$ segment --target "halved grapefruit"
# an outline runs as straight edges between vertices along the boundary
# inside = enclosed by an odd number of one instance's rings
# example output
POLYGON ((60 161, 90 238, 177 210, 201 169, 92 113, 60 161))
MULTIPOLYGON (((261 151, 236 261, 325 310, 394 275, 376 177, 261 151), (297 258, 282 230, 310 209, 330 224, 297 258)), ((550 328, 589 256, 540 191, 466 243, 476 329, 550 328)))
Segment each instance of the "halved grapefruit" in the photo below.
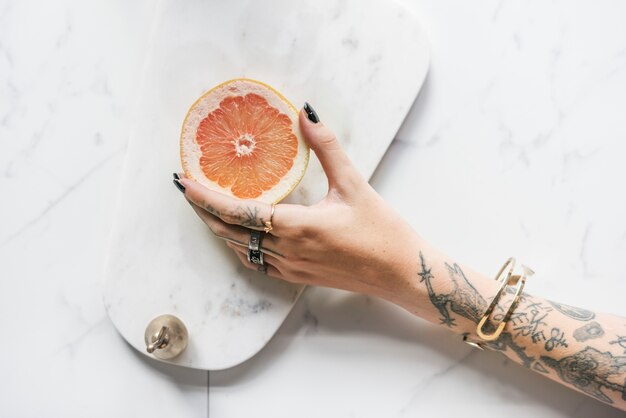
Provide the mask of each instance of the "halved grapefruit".
POLYGON ((298 123, 298 111, 285 97, 271 87, 258 81, 240 78, 228 81, 213 88, 199 98, 191 107, 184 119, 181 136, 181 160, 185 174, 209 188, 240 199, 255 199, 274 204, 281 200, 293 190, 304 175, 309 160, 309 148, 303 140, 298 123))

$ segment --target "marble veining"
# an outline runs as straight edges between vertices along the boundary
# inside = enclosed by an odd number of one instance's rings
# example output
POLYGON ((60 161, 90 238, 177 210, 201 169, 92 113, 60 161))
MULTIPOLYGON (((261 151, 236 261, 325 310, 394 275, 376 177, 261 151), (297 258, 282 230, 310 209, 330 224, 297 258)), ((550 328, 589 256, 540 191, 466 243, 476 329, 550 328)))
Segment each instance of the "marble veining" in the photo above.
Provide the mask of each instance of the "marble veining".
MULTIPOLYGON (((93 2, 62 0, 53 2, 7 0, 0 2, 0 310, 5 341, 0 352, 0 407, 4 416, 89 417, 175 416, 180 417, 302 416, 359 417, 445 416, 568 417, 618 418, 624 414, 556 384, 493 353, 476 353, 447 331, 428 324, 380 300, 327 289, 307 288, 269 344, 249 361, 226 371, 207 372, 156 362, 140 354, 122 339, 105 312, 100 272, 107 250, 117 190, 122 180, 123 159, 145 56, 150 50, 151 33, 159 28, 159 4, 150 0, 93 2)), ((626 197, 623 190, 626 127, 622 124, 626 106, 626 3, 617 0, 544 2, 398 0, 417 16, 431 46, 431 67, 423 88, 370 182, 420 233, 459 260, 486 272, 496 269, 503 258, 514 254, 537 271, 527 291, 591 309, 624 314, 623 258, 626 251, 626 197)), ((333 112, 351 101, 325 89, 306 99, 323 104, 324 116, 345 140, 358 141, 357 133, 339 123, 333 112)), ((295 14, 322 16, 338 22, 360 18, 343 0, 329 6, 297 10, 295 14)), ((295 49, 301 63, 309 58, 306 47, 316 33, 316 24, 309 23, 295 49)), ((324 45, 335 56, 352 50, 340 43, 355 34, 335 28, 336 44, 324 45)), ((206 301, 194 307, 210 315, 220 312, 221 304, 206 301)), ((301 81, 314 76, 318 67, 292 73, 301 81)), ((276 38, 275 51, 290 51, 289 39, 276 38)), ((257 42, 241 29, 240 39, 253 49, 257 42)), ((222 54, 219 60, 243 66, 235 55, 222 54)), ((173 286, 164 297, 180 292, 173 286)), ((238 26, 255 16, 242 16, 238 26)), ((352 54, 365 48, 362 40, 352 54)), ((386 26, 373 29, 384 35, 386 26)), ((262 54, 249 57, 263 62, 262 54)))

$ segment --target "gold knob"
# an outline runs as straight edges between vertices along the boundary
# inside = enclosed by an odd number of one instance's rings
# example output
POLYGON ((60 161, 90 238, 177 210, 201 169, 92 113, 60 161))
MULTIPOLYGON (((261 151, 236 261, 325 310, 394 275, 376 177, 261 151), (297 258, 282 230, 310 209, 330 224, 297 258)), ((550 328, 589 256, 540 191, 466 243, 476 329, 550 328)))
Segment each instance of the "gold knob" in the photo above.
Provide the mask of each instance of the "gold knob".
POLYGON ((159 359, 171 359, 176 357, 185 350, 188 340, 188 332, 185 326, 180 319, 172 315, 165 314, 154 318, 147 326, 144 336, 147 352, 152 354, 159 359))

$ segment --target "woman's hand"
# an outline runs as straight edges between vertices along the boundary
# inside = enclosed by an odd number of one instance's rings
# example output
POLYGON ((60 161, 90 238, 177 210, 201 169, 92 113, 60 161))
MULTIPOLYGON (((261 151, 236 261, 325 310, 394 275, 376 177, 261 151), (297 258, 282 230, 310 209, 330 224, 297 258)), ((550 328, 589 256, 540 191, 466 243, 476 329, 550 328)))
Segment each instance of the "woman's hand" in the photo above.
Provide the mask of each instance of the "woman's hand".
MULTIPOLYGON (((310 207, 293 204, 277 204, 272 221, 273 231, 264 235, 261 245, 268 275, 296 283, 331 287, 380 296, 393 301, 410 284, 417 255, 417 237, 412 228, 387 205, 355 168, 341 147, 334 134, 314 117, 310 120, 303 109, 299 116, 300 127, 304 137, 319 159, 328 179, 328 193, 323 200, 310 207)), ((208 189, 191 179, 181 177, 182 190, 195 211, 216 235, 225 240, 246 267, 257 270, 259 266, 247 261, 247 246, 251 229, 262 230, 270 216, 271 205, 253 200, 239 200, 208 189)))
MULTIPOLYGON (((391 210, 352 165, 330 130, 320 123, 311 122, 301 111, 300 124, 305 138, 320 160, 328 178, 329 188, 326 198, 311 207, 283 203, 276 206, 271 233, 266 234, 262 242, 268 274, 291 282, 338 288, 382 297, 433 323, 442 325, 477 342, 476 326, 500 286, 498 282, 458 264, 420 239, 410 226, 391 210)), ((625 411, 626 353, 622 353, 619 341, 626 332, 624 318, 602 314, 554 302, 524 293, 520 303, 515 309, 515 320, 508 321, 499 339, 494 342, 484 342, 488 348, 501 351, 511 359, 552 379, 625 411)), ((251 229, 262 230, 271 213, 271 205, 251 200, 238 200, 207 189, 190 179, 182 178, 175 181, 196 212, 217 236, 226 240, 246 267, 257 270, 258 266, 247 261, 247 245, 251 229)), ((490 320, 497 323, 496 316, 502 314, 512 301, 506 301, 491 314, 490 320)))

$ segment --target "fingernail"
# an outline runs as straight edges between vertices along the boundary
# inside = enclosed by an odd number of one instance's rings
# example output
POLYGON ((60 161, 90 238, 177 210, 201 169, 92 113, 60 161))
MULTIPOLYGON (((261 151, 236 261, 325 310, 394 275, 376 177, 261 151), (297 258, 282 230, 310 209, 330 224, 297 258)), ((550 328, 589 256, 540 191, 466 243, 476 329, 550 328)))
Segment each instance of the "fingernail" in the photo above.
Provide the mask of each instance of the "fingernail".
POLYGON ((175 178, 174 180, 173 178, 173 182, 178 189, 178 190, 184 194, 186 189, 184 185, 181 183, 179 179, 175 178))
POLYGON ((304 107, 304 109, 306 113, 309 120, 314 123, 318 123, 320 120, 316 112, 315 111, 308 102, 305 102, 304 107))
POLYGON ((173 178, 177 180, 181 179, 180 178, 180 175, 178 173, 174 172, 173 174, 173 178))

